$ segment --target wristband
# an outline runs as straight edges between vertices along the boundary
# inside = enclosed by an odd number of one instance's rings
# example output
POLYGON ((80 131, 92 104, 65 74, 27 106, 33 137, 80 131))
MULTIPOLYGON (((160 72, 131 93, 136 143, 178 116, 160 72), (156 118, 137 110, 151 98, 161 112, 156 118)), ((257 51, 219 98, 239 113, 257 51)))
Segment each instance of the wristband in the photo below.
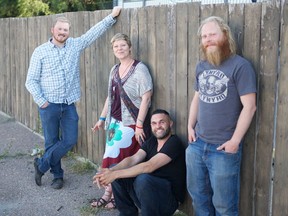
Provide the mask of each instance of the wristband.
POLYGON ((99 120, 105 121, 107 119, 104 117, 99 117, 99 120))
POLYGON ((141 126, 136 126, 138 125, 134 126, 139 129, 143 129, 143 127, 141 126))

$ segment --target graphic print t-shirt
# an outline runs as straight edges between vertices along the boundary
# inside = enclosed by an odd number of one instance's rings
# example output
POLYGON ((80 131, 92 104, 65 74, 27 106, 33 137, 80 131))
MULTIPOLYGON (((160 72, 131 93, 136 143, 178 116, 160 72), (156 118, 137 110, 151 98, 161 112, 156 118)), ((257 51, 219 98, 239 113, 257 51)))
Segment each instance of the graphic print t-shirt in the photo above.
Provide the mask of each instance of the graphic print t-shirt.
POLYGON ((205 142, 217 144, 222 144, 231 138, 236 126, 239 115, 242 109, 242 105, 240 100, 240 96, 247 94, 256 92, 256 75, 250 63, 246 60, 238 55, 235 55, 224 61, 219 67, 213 66, 206 61, 202 61, 197 65, 196 72, 195 90, 199 92, 199 105, 196 128, 197 136, 204 140, 205 142))

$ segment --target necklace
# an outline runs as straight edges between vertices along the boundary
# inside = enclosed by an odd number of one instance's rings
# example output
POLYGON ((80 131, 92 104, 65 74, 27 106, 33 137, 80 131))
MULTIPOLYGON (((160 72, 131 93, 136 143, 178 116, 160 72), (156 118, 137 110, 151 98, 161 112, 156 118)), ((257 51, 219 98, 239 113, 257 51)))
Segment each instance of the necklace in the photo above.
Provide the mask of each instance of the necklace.
POLYGON ((128 70, 134 61, 134 59, 132 59, 129 63, 125 69, 121 74, 120 71, 120 67, 119 70, 119 76, 122 80, 123 76, 124 78, 125 76, 129 70, 128 70))

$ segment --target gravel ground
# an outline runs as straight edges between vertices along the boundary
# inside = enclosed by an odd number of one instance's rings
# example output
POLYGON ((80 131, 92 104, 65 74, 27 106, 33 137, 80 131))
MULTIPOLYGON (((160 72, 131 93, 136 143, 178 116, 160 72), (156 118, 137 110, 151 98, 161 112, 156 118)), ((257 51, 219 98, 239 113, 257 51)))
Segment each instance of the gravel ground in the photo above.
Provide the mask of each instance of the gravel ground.
POLYGON ((52 189, 50 186, 52 180, 52 176, 48 171, 42 178, 42 186, 40 187, 35 184, 34 177, 33 156, 30 155, 34 147, 43 147, 43 138, 37 134, 0 111, 0 203, 0 216, 54 216, 61 215, 66 216, 83 216, 87 215, 112 216, 116 216, 119 212, 116 210, 111 210, 91 208, 89 203, 93 198, 97 198, 101 196, 103 191, 96 188, 92 183, 92 177, 95 172, 94 170, 83 173, 76 172, 73 168, 75 164, 80 162, 73 157, 67 157, 63 159, 63 168, 65 172, 64 179, 64 187, 59 190, 52 189))

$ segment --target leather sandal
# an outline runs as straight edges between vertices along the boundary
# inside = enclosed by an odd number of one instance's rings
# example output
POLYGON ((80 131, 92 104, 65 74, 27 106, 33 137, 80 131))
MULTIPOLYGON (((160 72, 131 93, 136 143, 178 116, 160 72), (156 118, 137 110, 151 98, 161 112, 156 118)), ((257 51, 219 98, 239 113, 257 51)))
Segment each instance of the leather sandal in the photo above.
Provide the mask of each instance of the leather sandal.
POLYGON ((115 199, 113 198, 111 198, 107 203, 104 208, 107 209, 115 209, 116 207, 115 199))
POLYGON ((106 199, 100 198, 98 199, 97 199, 91 203, 91 206, 95 208, 99 208, 105 206, 106 206, 109 201, 104 200, 106 199))
POLYGON ((110 190, 109 186, 105 188, 105 191, 102 197, 95 200, 93 200, 93 202, 91 204, 92 207, 101 208, 99 207, 104 207, 110 202, 112 195, 112 188, 110 192, 109 188, 110 190))

